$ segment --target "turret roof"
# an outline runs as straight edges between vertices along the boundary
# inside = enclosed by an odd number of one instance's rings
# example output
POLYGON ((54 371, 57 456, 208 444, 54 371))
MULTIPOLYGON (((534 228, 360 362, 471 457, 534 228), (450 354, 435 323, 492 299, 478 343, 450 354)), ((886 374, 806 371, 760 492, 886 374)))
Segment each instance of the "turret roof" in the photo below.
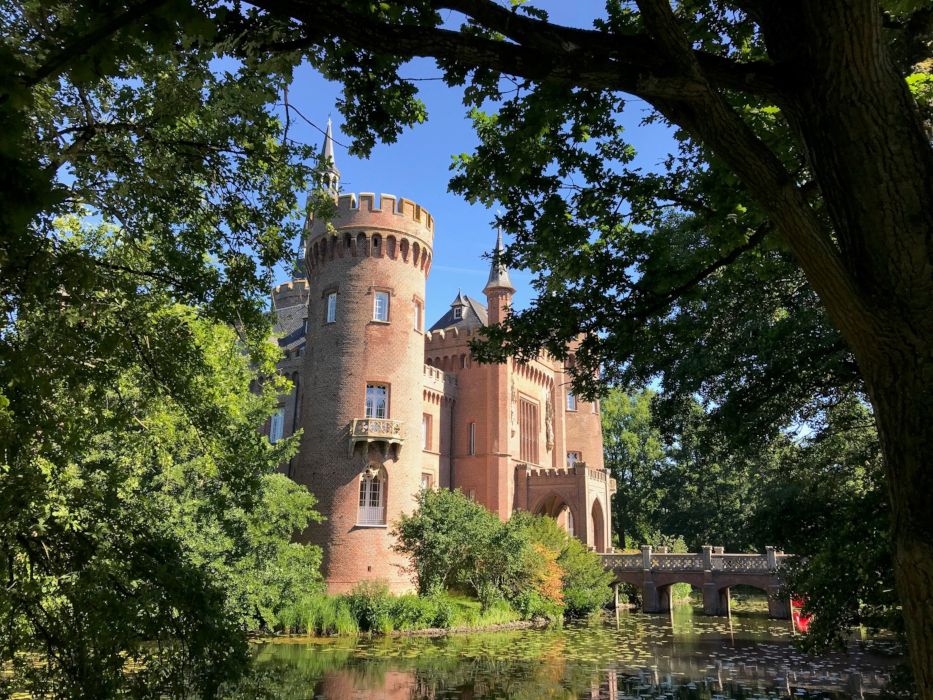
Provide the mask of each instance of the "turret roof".
POLYGON ((485 293, 493 289, 507 289, 514 293, 515 289, 511 283, 507 268, 500 261, 500 257, 504 251, 501 228, 499 228, 489 276, 483 291, 485 293))
POLYGON ((323 159, 331 164, 331 168, 339 174, 339 169, 337 168, 334 153, 334 143, 332 129, 332 120, 328 118, 324 140, 321 154, 323 159))

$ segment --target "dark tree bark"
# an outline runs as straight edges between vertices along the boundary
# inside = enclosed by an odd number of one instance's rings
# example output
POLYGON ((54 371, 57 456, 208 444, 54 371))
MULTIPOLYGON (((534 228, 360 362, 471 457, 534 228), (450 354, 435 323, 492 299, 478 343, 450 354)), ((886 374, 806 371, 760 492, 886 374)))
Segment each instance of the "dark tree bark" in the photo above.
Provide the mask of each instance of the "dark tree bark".
POLYGON ((330 36, 375 52, 405 57, 430 56, 539 81, 556 80, 591 88, 623 91, 642 97, 730 165, 788 244, 838 329, 854 351, 871 400, 884 451, 891 508, 896 574, 906 624, 912 664, 922 698, 933 698, 933 412, 933 154, 920 115, 884 41, 880 4, 873 0, 780 1, 746 0, 734 4, 753 16, 762 29, 770 61, 742 64, 694 50, 666 0, 638 0, 645 32, 636 36, 615 36, 605 32, 562 27, 515 14, 489 0, 435 0, 434 9, 452 9, 505 36, 509 41, 495 41, 434 27, 384 24, 370 16, 357 14, 336 0, 253 0, 257 7, 302 23, 308 39, 283 48, 311 46, 330 36), (748 92, 775 101, 794 131, 822 195, 823 211, 817 212, 792 175, 724 98, 724 91, 748 92))

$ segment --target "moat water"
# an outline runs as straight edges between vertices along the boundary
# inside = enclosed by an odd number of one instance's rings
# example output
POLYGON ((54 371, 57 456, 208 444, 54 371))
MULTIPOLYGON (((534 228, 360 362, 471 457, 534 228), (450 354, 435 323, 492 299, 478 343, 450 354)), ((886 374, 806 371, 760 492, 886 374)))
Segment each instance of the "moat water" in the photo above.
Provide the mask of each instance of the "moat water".
POLYGON ((848 652, 815 657, 797 650, 790 621, 769 620, 760 606, 752 604, 734 612, 731 618, 707 618, 691 606, 680 606, 667 616, 624 612, 595 623, 566 625, 559 629, 531 630, 428 638, 418 637, 278 640, 256 645, 256 673, 230 698, 337 699, 381 699, 385 700, 503 698, 539 700, 550 698, 697 700, 795 698, 856 698, 880 693, 888 678, 895 660, 870 652, 854 640, 848 652))

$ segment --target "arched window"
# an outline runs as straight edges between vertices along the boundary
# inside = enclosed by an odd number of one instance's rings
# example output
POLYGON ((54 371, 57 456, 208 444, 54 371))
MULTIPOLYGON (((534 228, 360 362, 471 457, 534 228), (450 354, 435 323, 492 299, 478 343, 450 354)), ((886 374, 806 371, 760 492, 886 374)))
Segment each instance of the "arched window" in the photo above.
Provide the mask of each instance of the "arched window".
POLYGON ((385 470, 371 466, 362 473, 360 481, 359 504, 358 525, 386 525, 385 506, 387 480, 385 470))
POLYGON ((570 536, 574 536, 574 523, 572 511, 568 507, 566 510, 566 530, 570 536))

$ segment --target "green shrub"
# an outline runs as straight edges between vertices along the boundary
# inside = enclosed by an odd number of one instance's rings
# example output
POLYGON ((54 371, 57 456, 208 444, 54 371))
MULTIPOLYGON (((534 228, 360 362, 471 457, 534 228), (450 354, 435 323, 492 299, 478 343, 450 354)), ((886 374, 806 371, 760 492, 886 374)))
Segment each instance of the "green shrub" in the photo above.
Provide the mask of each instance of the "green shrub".
POLYGON ((453 626, 455 614, 454 606, 450 599, 446 595, 440 594, 432 596, 435 606, 434 613, 434 617, 431 624, 432 627, 447 629, 453 626))
POLYGON ((513 603, 524 620, 532 620, 538 618, 544 618, 550 620, 556 620, 562 617, 563 610, 561 606, 546 598, 533 590, 526 590, 519 593, 513 601, 513 603))
POLYGON ((530 541, 547 547, 558 553, 556 561, 563 571, 562 580, 564 607, 564 614, 569 617, 584 617, 600 609, 609 603, 612 595, 611 588, 612 574, 605 570, 598 555, 587 550, 585 545, 562 529, 553 518, 532 515, 523 511, 512 515, 510 526, 522 531, 530 541))
POLYGON ((428 597, 421 597, 409 594, 400 596, 392 601, 391 614, 395 629, 404 630, 422 629, 433 626, 437 611, 437 603, 435 599, 428 597))
POLYGON ((387 584, 383 582, 365 581, 357 585, 346 598, 349 609, 355 619, 360 630, 364 632, 382 632, 391 622, 391 612, 393 601, 389 593, 387 584))

